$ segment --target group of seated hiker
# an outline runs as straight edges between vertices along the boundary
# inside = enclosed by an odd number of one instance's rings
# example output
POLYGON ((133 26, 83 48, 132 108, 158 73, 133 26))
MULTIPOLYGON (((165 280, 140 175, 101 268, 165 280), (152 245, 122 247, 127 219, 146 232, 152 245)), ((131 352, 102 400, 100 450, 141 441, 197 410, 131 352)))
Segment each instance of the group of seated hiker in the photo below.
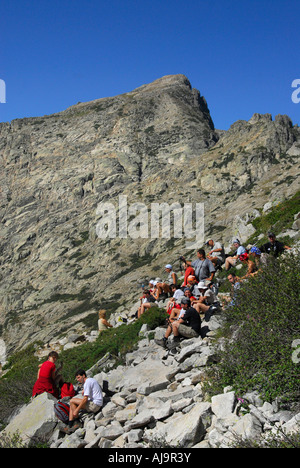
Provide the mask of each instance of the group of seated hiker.
MULTIPOLYGON (((263 261, 263 255, 272 255, 276 258, 283 252, 290 248, 277 240, 275 235, 271 231, 268 235, 270 241, 259 247, 254 246, 248 250, 240 243, 239 239, 234 240, 233 245, 235 250, 232 255, 226 256, 222 244, 211 239, 207 240, 208 253, 206 254, 204 249, 199 249, 195 261, 188 260, 181 255, 180 259, 183 263, 184 277, 180 285, 178 275, 171 264, 165 265, 166 279, 157 278, 149 281, 148 288, 144 290, 137 313, 138 318, 147 310, 158 304, 160 300, 168 300, 166 304, 166 310, 169 315, 165 337, 161 340, 156 340, 157 344, 170 348, 168 344, 168 338, 173 335, 172 347, 177 347, 181 337, 188 338, 199 336, 204 337, 201 322, 202 318, 208 321, 213 313, 221 307, 218 297, 218 289, 214 281, 215 271, 224 267, 228 274, 228 280, 232 286, 231 297, 223 301, 223 306, 230 307, 236 304, 237 293, 243 281, 258 273, 263 261), (247 266, 247 271, 243 276, 237 277, 234 271, 228 271, 239 262, 247 266)), ((103 400, 100 385, 93 379, 87 378, 85 372, 81 371, 76 374, 76 381, 83 385, 83 399, 75 395, 74 387, 69 382, 65 382, 61 374, 62 365, 57 369, 55 364, 58 359, 58 352, 52 351, 45 362, 39 366, 37 378, 33 388, 32 395, 34 397, 46 392, 57 398, 71 397, 70 404, 69 421, 66 431, 71 430, 80 410, 97 411, 101 408, 103 400)), ((100 309, 98 327, 100 332, 112 326, 106 319, 106 310, 100 309)))
MULTIPOLYGON (((233 240, 234 254, 226 257, 223 244, 210 239, 205 242, 210 251, 206 254, 204 249, 198 249, 197 254, 197 259, 193 261, 186 260, 184 256, 180 257, 185 273, 183 282, 181 286, 173 284, 169 287, 172 295, 167 304, 167 311, 170 315, 166 332, 163 340, 156 340, 157 344, 167 347, 168 339, 172 333, 174 337, 172 346, 176 347, 181 337, 189 338, 203 334, 201 327, 201 315, 204 314, 205 320, 209 320, 211 314, 221 306, 217 297, 217 289, 213 281, 217 269, 222 270, 222 265, 228 271, 239 262, 247 267, 246 273, 239 278, 233 273, 228 274, 228 279, 232 286, 232 297, 223 303, 226 307, 233 306, 236 300, 236 295, 242 281, 257 274, 261 265, 263 255, 271 253, 276 257, 289 247, 276 240, 274 233, 268 233, 269 242, 259 247, 253 246, 248 252, 238 239, 233 240)), ((166 265, 170 280, 172 270, 171 265, 166 265)), ((174 273, 176 279, 178 274, 174 273)))
POLYGON ((33 388, 32 395, 33 398, 41 394, 46 392, 52 395, 61 401, 67 401, 68 415, 64 432, 70 433, 76 430, 81 425, 78 421, 80 410, 90 413, 97 413, 103 407, 103 397, 102 390, 98 382, 92 378, 88 378, 85 371, 80 369, 76 372, 75 377, 76 381, 82 388, 82 392, 77 394, 73 385, 71 382, 64 382, 61 373, 62 365, 57 369, 55 364, 59 357, 56 351, 50 352, 46 361, 39 366, 37 378, 33 388))

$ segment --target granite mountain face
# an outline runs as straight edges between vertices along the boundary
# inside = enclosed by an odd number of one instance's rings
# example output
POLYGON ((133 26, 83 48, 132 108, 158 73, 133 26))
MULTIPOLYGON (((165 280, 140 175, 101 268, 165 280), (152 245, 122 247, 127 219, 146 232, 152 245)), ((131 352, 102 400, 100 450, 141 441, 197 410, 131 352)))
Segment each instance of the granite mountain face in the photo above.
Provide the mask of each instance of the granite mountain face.
POLYGON ((153 203, 205 203, 205 233, 229 244, 234 235, 242 234, 241 224, 269 201, 281 200, 294 194, 299 188, 300 129, 286 116, 255 115, 248 121, 237 121, 226 131, 216 130, 205 100, 183 75, 166 76, 123 95, 77 104, 62 112, 48 116, 22 119, 0 124, 0 161, 1 167, 0 216, 0 339, 7 355, 34 341, 48 342, 69 333, 97 327, 97 308, 106 307, 111 311, 128 307, 139 298, 138 280, 147 277, 162 276, 165 263, 172 263, 182 254, 195 255, 185 252, 185 239, 119 239, 100 239, 96 233, 98 203, 109 202, 118 206, 119 195, 127 196, 129 203, 141 202, 149 206, 153 203))

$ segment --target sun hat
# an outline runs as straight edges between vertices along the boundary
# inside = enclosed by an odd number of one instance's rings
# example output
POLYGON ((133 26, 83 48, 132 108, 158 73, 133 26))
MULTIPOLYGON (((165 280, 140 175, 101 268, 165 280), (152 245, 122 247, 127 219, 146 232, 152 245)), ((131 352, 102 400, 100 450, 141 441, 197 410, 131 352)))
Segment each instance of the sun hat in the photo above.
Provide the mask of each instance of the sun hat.
POLYGON ((199 290, 200 289, 208 289, 208 287, 204 281, 200 281, 202 282, 199 282, 197 286, 199 290))

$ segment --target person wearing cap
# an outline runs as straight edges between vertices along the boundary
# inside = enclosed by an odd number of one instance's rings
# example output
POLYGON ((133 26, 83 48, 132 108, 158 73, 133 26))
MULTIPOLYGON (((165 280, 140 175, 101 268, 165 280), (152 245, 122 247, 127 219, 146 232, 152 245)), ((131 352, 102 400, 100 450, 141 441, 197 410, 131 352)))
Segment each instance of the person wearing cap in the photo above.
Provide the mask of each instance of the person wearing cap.
POLYGON ((168 340, 169 336, 173 333, 174 337, 174 347, 178 346, 180 342, 180 337, 191 338, 198 337, 201 333, 201 321, 200 316, 196 310, 191 306, 191 302, 188 298, 184 297, 181 300, 181 305, 184 312, 179 315, 178 319, 171 324, 169 324, 164 337, 162 340, 155 340, 156 343, 166 348, 167 348, 168 340))
POLYGON ((204 249, 199 249, 197 252, 197 260, 193 261, 194 262, 188 261, 183 257, 181 257, 183 261, 194 268, 195 272, 196 279, 199 281, 205 280, 210 281, 212 281, 216 271, 214 265, 206 256, 204 249))
POLYGON ((218 307, 219 307, 219 303, 215 294, 206 282, 203 281, 198 283, 198 288, 200 292, 200 296, 198 300, 192 301, 192 306, 196 309, 199 314, 203 313, 207 313, 209 311, 211 312, 218 307))
POLYGON ((262 262, 262 253, 258 247, 256 246, 252 246, 249 253, 249 257, 254 261, 258 270, 260 269, 262 262))
POLYGON ((172 283, 177 285, 177 274, 174 272, 171 264, 167 264, 165 267, 165 270, 168 274, 166 281, 162 282, 161 281, 157 283, 157 285, 160 295, 165 294, 167 295, 172 293, 171 288, 172 283))
POLYGON ((269 232, 268 234, 269 242, 268 242, 264 244, 259 248, 262 253, 265 253, 273 255, 276 258, 286 250, 288 250, 292 248, 288 246, 277 240, 276 241, 276 236, 273 232, 269 232))
POLYGON ((241 255, 240 254, 239 259, 243 265, 247 265, 248 268, 246 274, 242 277, 240 277, 240 280, 242 280, 254 275, 257 274, 258 270, 255 262, 249 257, 248 253, 245 253, 241 255))
POLYGON ((222 266, 225 262, 225 255, 224 246, 220 242, 216 242, 212 239, 208 239, 205 244, 211 248, 212 249, 208 252, 207 259, 208 257, 217 269, 221 269, 222 266))
POLYGON ((233 241, 233 246, 235 250, 235 252, 233 256, 230 256, 226 258, 225 263, 225 270, 227 271, 232 267, 230 266, 235 266, 237 261, 239 258, 239 256, 245 253, 246 253, 246 249, 242 246, 238 238, 233 241))

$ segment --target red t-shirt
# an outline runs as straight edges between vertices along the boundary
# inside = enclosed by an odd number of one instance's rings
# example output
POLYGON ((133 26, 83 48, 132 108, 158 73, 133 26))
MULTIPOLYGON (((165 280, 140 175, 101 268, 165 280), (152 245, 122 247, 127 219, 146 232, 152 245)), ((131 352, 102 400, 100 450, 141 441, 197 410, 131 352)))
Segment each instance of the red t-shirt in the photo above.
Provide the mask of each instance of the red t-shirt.
POLYGON ((53 362, 49 361, 45 361, 40 368, 39 377, 40 378, 52 379, 52 374, 54 370, 55 372, 55 365, 53 362))
POLYGON ((190 265, 186 270, 185 272, 184 281, 182 286, 186 286, 187 284, 187 279, 190 275, 193 276, 195 275, 195 270, 190 265))
POLYGON ((53 395, 58 399, 58 390, 55 386, 52 378, 52 374, 55 369, 55 364, 50 361, 45 361, 42 365, 39 372, 39 377, 35 383, 32 393, 33 397, 41 394, 45 392, 49 393, 53 395))

